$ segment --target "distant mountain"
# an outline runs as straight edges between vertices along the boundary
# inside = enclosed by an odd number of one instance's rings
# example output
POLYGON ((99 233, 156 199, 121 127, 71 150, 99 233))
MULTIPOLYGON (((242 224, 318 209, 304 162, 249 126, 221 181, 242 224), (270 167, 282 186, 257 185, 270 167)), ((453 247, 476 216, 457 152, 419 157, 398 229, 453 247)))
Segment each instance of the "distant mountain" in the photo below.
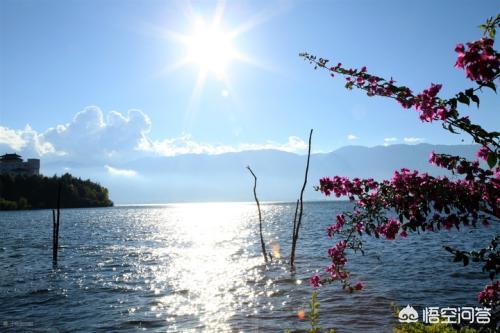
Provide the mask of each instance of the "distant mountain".
MULTIPOLYGON (((442 145, 420 144, 416 145, 394 144, 396 145, 370 147, 356 146, 347 146, 326 154, 323 163, 328 164, 334 174, 341 174, 352 177, 372 177, 376 179, 381 179, 391 177, 394 170, 400 169, 404 167, 411 169, 415 169, 435 175, 439 175, 444 174, 443 169, 435 167, 428 162, 430 153, 434 151, 437 153, 444 153, 463 156, 470 159, 475 159, 475 153, 479 147, 472 145, 442 145)), ((320 172, 328 171, 328 168, 319 170, 320 172)))
MULTIPOLYGON (((257 192, 261 201, 293 201, 297 199, 302 184, 307 156, 273 150, 259 150, 215 155, 197 154, 189 154, 170 157, 148 157, 114 165, 113 168, 136 171, 136 175, 127 177, 108 174, 103 165, 80 165, 74 164, 70 166, 72 174, 97 179, 109 189, 111 198, 117 203, 155 203, 201 201, 252 201, 252 177, 245 168, 249 164, 258 176, 257 192)), ((370 147, 354 146, 347 146, 325 154, 312 154, 309 180, 305 196, 306 200, 320 200, 324 197, 313 189, 321 177, 339 175, 351 177, 372 177, 376 179, 390 178, 395 170, 403 168, 415 169, 435 175, 447 174, 444 170, 427 163, 430 152, 454 154, 474 159, 478 147, 473 145, 432 145, 428 144, 410 145, 395 145, 370 147)), ((44 165, 42 160, 42 171, 46 174, 63 173, 65 165, 56 163, 44 165)))

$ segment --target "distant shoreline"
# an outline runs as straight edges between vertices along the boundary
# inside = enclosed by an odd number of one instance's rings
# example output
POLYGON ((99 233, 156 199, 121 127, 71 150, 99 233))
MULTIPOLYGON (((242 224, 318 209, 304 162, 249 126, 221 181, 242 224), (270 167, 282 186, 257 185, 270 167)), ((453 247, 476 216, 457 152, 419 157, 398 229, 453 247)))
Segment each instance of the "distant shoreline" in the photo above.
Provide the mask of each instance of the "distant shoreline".
POLYGON ((10 211, 17 210, 52 209, 58 206, 58 192, 61 199, 60 208, 85 208, 110 207, 114 205, 113 201, 109 200, 108 189, 88 179, 84 181, 67 173, 60 177, 55 176, 49 177, 38 175, 22 175, 0 174, 0 210, 10 211))
MULTIPOLYGON (((125 207, 142 206, 146 207, 151 206, 151 207, 156 206, 179 205, 200 204, 198 205, 219 204, 246 204, 255 205, 255 201, 191 201, 193 202, 186 201, 181 202, 155 203, 118 203, 113 206, 116 207, 125 207)), ((342 202, 351 202, 348 200, 334 198, 336 199, 312 200, 304 200, 304 203, 319 203, 342 202)), ((261 204, 295 204, 295 201, 262 201, 261 204)))

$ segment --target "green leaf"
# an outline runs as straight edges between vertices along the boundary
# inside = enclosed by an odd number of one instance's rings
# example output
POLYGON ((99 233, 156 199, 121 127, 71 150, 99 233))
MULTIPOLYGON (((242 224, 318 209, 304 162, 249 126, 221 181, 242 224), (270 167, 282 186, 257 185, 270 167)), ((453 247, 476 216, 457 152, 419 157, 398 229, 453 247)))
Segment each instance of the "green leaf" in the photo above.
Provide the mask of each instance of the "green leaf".
POLYGON ((479 108, 480 100, 478 96, 473 94, 474 95, 472 95, 469 97, 473 100, 472 101, 476 103, 478 108, 479 108))
POLYGON ((497 158, 496 154, 492 153, 489 153, 487 157, 487 162, 489 167, 492 168, 496 166, 497 162, 497 158))
POLYGON ((465 94, 461 93, 458 96, 458 101, 461 103, 469 105, 470 104, 470 100, 469 99, 465 94))
POLYGON ((496 87, 495 83, 491 82, 486 82, 488 83, 483 83, 483 86, 487 87, 491 89, 496 93, 496 87))
POLYGON ((473 95, 473 89, 471 88, 465 90, 465 95, 469 97, 472 97, 473 95))
MULTIPOLYGON (((447 126, 447 130, 454 134, 460 134, 454 130, 452 124, 450 124, 447 126)), ((443 127, 446 126, 443 122, 443 127)))

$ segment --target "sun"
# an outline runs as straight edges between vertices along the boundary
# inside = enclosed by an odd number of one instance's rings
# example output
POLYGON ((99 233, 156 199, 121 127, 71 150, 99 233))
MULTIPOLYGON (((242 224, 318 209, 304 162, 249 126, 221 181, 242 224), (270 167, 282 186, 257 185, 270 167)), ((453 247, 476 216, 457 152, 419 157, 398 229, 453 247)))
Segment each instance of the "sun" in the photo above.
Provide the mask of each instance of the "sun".
POLYGON ((223 30, 220 26, 215 24, 207 25, 203 20, 199 19, 196 23, 192 34, 186 36, 185 41, 187 51, 186 62, 198 65, 200 70, 205 73, 212 73, 222 80, 226 75, 226 70, 230 62, 237 58, 237 53, 232 44, 232 38, 231 34, 223 30))
POLYGON ((195 65, 198 70, 198 76, 195 90, 201 88, 209 76, 214 76, 218 79, 223 81, 229 84, 229 76, 228 72, 229 66, 233 61, 243 62, 251 64, 257 63, 243 52, 241 52, 235 47, 236 41, 240 35, 255 26, 258 22, 251 20, 243 23, 234 28, 227 26, 223 20, 225 5, 225 1, 219 1, 214 11, 213 17, 207 18, 197 13, 189 6, 187 12, 188 25, 191 27, 185 32, 178 32, 170 30, 165 31, 165 36, 169 39, 175 41, 182 46, 183 52, 180 58, 169 66, 169 70, 174 70, 184 66, 195 65))
POLYGON ((190 119, 199 107, 199 101, 201 100, 205 85, 209 80, 214 78, 218 80, 218 84, 221 88, 221 98, 236 100, 237 96, 232 86, 233 78, 239 77, 230 71, 234 69, 230 65, 237 62, 246 64, 266 70, 270 70, 261 64, 246 53, 239 50, 237 46, 241 46, 242 41, 240 36, 267 20, 274 15, 274 12, 263 12, 245 21, 240 21, 237 26, 232 27, 224 22, 225 0, 218 0, 212 17, 203 16, 191 6, 190 2, 186 2, 188 6, 180 11, 186 14, 188 29, 182 32, 166 29, 160 27, 156 29, 169 42, 175 42, 179 47, 173 48, 180 51, 177 58, 169 63, 163 70, 159 71, 160 74, 167 73, 186 67, 195 67, 197 71, 196 79, 186 112, 190 119))

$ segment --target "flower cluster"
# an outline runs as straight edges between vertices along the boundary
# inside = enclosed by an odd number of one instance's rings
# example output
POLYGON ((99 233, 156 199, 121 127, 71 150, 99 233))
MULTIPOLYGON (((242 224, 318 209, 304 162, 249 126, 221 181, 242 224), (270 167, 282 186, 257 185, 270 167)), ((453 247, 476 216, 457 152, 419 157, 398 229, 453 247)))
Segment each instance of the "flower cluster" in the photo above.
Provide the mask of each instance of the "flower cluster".
POLYGON ((332 261, 331 265, 330 265, 325 269, 330 275, 333 280, 337 279, 344 280, 348 277, 348 273, 344 269, 344 267, 347 262, 345 255, 345 251, 347 247, 347 242, 344 240, 340 240, 336 245, 332 247, 328 250, 328 254, 332 261))
MULTIPOLYGON (((378 231, 380 234, 384 235, 386 239, 391 240, 395 239, 395 238, 399 231, 401 224, 398 220, 392 219, 387 219, 389 220, 385 223, 379 226, 378 231)), ((406 233, 402 234, 406 236, 406 233)))
MULTIPOLYGON (((430 162, 465 176, 464 179, 451 180, 446 177, 435 177, 404 168, 395 172, 390 180, 377 182, 372 179, 349 178, 336 176, 331 178, 326 177, 321 179, 318 189, 326 195, 347 196, 356 202, 356 209, 351 213, 336 215, 336 221, 327 230, 328 236, 332 237, 341 231, 348 236, 329 249, 328 254, 332 262, 326 269, 329 281, 340 280, 349 291, 357 290, 348 283, 349 273, 344 269, 347 262, 345 253, 347 248, 356 250, 356 233, 378 234, 390 241, 398 236, 406 238, 409 230, 435 231, 442 228, 448 230, 455 227, 474 225, 479 222, 487 226, 490 220, 500 216, 500 180, 492 171, 480 168, 478 161, 469 162, 462 157, 433 153, 430 156, 430 162), (385 217, 394 213, 398 215, 399 219, 385 217)), ((320 282, 319 277, 313 277, 310 282, 314 286, 319 286, 320 282)))
POLYGON ((476 156, 484 160, 487 160, 489 152, 489 149, 487 147, 483 146, 477 151, 476 156))
MULTIPOLYGON (((341 240, 334 246, 328 249, 328 254, 332 261, 332 262, 326 269, 330 276, 330 281, 337 280, 344 281, 344 286, 346 287, 353 288, 353 290, 361 290, 363 285, 356 285, 354 288, 350 286, 348 282, 346 281, 349 275, 349 274, 344 268, 347 262, 347 259, 345 255, 345 251, 347 248, 347 243, 345 240, 341 240)), ((311 277, 309 281, 312 286, 316 288, 320 287, 323 283, 319 275, 316 274, 311 277)))
MULTIPOLYGON (((336 245, 332 247, 328 250, 328 254, 332 261, 330 265, 326 267, 326 272, 329 273, 329 277, 328 281, 333 281, 338 280, 342 281, 344 289, 348 289, 350 292, 362 290, 364 286, 362 282, 357 282, 353 287, 348 280, 349 276, 349 272, 345 270, 345 266, 347 262, 347 259, 345 255, 345 252, 348 247, 348 244, 346 240, 340 240, 336 245)), ((323 283, 318 275, 314 275, 310 280, 311 285, 317 288, 323 283)))
POLYGON ((429 156, 429 162, 437 166, 451 170, 455 168, 457 163, 460 159, 461 158, 457 156, 453 156, 442 154, 436 154, 435 151, 432 151, 429 156))
POLYGON ((477 296, 478 302, 486 306, 494 307, 500 304, 500 281, 497 281, 493 283, 488 285, 480 292, 479 292, 477 296))
POLYGON ((325 177, 320 180, 320 185, 317 189, 324 193, 327 197, 333 192, 336 197, 347 196, 352 197, 355 195, 360 195, 365 192, 376 189, 378 185, 373 179, 362 179, 356 178, 352 179, 352 181, 345 177, 334 176, 333 178, 325 177))
POLYGON ((336 223, 327 228, 327 232, 329 237, 333 237, 334 233, 338 232, 343 226, 345 223, 345 219, 343 214, 338 214, 336 217, 336 223))
POLYGON ((322 285, 320 276, 316 274, 314 274, 310 279, 309 281, 311 285, 315 288, 319 288, 322 285))
POLYGON ((462 43, 456 45, 455 51, 458 55, 455 67, 465 69, 467 78, 480 83, 487 83, 493 81, 499 73, 500 61, 500 54, 493 49, 494 40, 489 38, 483 38, 479 40, 467 43, 467 50, 462 43))
MULTIPOLYGON (((376 76, 366 73, 366 65, 359 70, 355 69, 343 69, 341 62, 335 66, 329 68, 330 72, 335 73, 339 73, 345 75, 346 83, 346 87, 350 89, 355 86, 366 91, 368 96, 375 96, 375 95, 393 98, 399 102, 401 106, 407 109, 414 107, 420 114, 421 121, 431 122, 434 120, 445 120, 455 114, 446 101, 441 100, 437 96, 443 85, 438 84, 433 84, 418 95, 414 95, 412 91, 406 87, 399 87, 394 85, 395 81, 392 78, 388 81, 376 76)), ((327 60, 321 58, 320 66, 325 67, 327 60)))
POLYGON ((415 97, 414 102, 414 106, 416 110, 420 112, 420 116, 419 116, 422 121, 431 122, 438 119, 445 121, 449 117, 450 111, 446 108, 445 104, 438 99, 437 96, 443 85, 439 84, 431 84, 431 86, 415 97))
POLYGON ((365 230, 364 223, 362 222, 358 222, 354 224, 354 231, 355 229, 358 233, 362 233, 365 230))
POLYGON ((364 288, 364 284, 361 282, 357 282, 352 288, 355 290, 362 290, 364 288))
MULTIPOLYGON (((462 132, 468 133, 481 147, 477 153, 477 157, 486 161, 490 169, 482 169, 480 161, 470 161, 458 156, 430 153, 429 162, 452 172, 457 178, 437 177, 404 168, 394 173, 391 179, 378 182, 371 179, 348 178, 338 176, 322 178, 317 189, 326 195, 344 196, 355 202, 355 211, 337 215, 335 223, 327 228, 328 236, 332 237, 338 233, 345 237, 327 251, 332 263, 326 269, 329 274, 328 281, 339 280, 351 291, 363 289, 362 282, 352 286, 348 283, 349 273, 345 270, 347 249, 363 251, 361 235, 365 234, 392 240, 398 236, 407 237, 409 231, 431 231, 471 225, 475 226, 479 222, 486 226, 500 218, 500 145, 498 132, 488 132, 478 125, 471 123, 469 117, 459 115, 458 103, 469 105, 472 101, 479 107, 480 101, 476 93, 486 86, 496 91, 496 79, 500 77, 500 54, 493 49, 495 31, 500 25, 500 15, 489 20, 483 27, 485 34, 483 38, 466 44, 457 44, 455 50, 458 55, 455 67, 464 69, 468 78, 476 82, 480 87, 466 89, 448 100, 437 97, 443 85, 434 83, 417 95, 408 87, 396 85, 393 79, 387 80, 368 73, 365 65, 360 69, 344 68, 341 63, 327 68, 328 60, 305 53, 300 55, 316 67, 326 68, 332 77, 339 74, 345 77, 345 87, 362 89, 370 96, 384 96, 395 100, 405 109, 415 108, 423 122, 440 121, 445 129, 453 133, 462 132)), ((496 248, 497 238, 488 249, 467 254, 449 249, 465 266, 474 253, 482 255, 477 261, 484 262, 483 271, 489 272, 492 281, 498 272, 499 253, 496 248)), ((488 306, 500 305, 500 281, 495 281, 478 294, 478 302, 488 306)), ((317 288, 323 282, 319 275, 314 275, 309 282, 317 288)))
POLYGON ((366 91, 368 96, 373 96, 377 95, 396 99, 402 107, 407 109, 414 107, 420 114, 421 121, 431 122, 434 120, 445 120, 454 114, 445 101, 441 100, 437 96, 442 87, 442 84, 433 84, 418 95, 414 95, 410 88, 404 87, 398 87, 394 85, 395 81, 393 79, 386 81, 381 78, 366 73, 366 68, 364 65, 361 70, 351 69, 346 70, 339 67, 340 64, 330 68, 330 71, 339 72, 346 75, 346 87, 351 88, 355 86, 366 91))
MULTIPOLYGON (((500 215, 499 201, 500 193, 500 181, 491 170, 484 170, 480 168, 477 162, 470 162, 452 156, 432 154, 431 159, 434 163, 452 169, 460 174, 465 174, 465 179, 451 180, 446 177, 433 177, 425 173, 420 173, 403 168, 399 171, 395 171, 392 179, 379 183, 372 180, 356 179, 352 181, 345 177, 322 178, 318 189, 326 195, 334 193, 338 196, 347 196, 352 200, 356 200, 359 207, 367 211, 374 210, 386 210, 393 209, 407 220, 411 226, 418 227, 425 223, 442 223, 447 226, 451 225, 449 220, 444 221, 441 217, 441 213, 448 215, 450 211, 458 211, 458 222, 467 225, 470 220, 474 223, 482 217, 479 213, 485 211, 496 216, 500 215), (436 214, 430 215, 432 209, 436 214)), ((329 228, 329 234, 339 230, 344 224, 344 219, 329 228)))
MULTIPOLYGON (((479 126, 471 123, 469 117, 460 117, 457 108, 457 102, 469 105, 471 100, 479 105, 479 100, 478 96, 474 94, 475 89, 468 89, 464 92, 458 93, 455 97, 445 100, 438 97, 437 95, 442 86, 437 84, 432 84, 420 94, 415 94, 408 87, 396 85, 393 79, 387 80, 366 72, 366 65, 359 69, 343 68, 341 63, 331 67, 326 66, 329 60, 321 58, 318 60, 316 56, 306 53, 301 53, 300 56, 312 63, 317 68, 319 67, 327 69, 332 77, 336 74, 344 75, 346 82, 344 87, 351 89, 354 87, 364 90, 370 96, 381 96, 394 99, 405 109, 415 108, 419 113, 419 118, 424 122, 442 121, 444 128, 453 133, 457 130, 463 131, 471 135, 479 144, 486 145, 493 142, 498 146, 498 136, 493 132, 487 133, 479 126)), ((500 70, 496 61, 488 68, 495 73, 494 79, 499 77, 500 70)), ((480 83, 495 89, 494 83, 490 81, 486 83, 480 83)), ((498 60, 498 52, 494 55, 498 60)), ((485 68, 484 64, 481 68, 485 68)))
MULTIPOLYGON (((445 154, 436 154, 433 150, 429 157, 429 162, 438 166, 449 170, 460 175, 465 175, 464 179, 471 182, 477 180, 484 182, 488 180, 494 182, 500 180, 499 168, 496 168, 496 173, 491 170, 486 170, 480 167, 479 161, 474 161, 470 162, 463 158, 458 156, 453 156, 445 154), (491 179, 493 176, 495 179, 491 179)), ((485 155, 492 154, 487 147, 482 147, 477 154, 478 157, 483 158, 483 154, 485 155)))

